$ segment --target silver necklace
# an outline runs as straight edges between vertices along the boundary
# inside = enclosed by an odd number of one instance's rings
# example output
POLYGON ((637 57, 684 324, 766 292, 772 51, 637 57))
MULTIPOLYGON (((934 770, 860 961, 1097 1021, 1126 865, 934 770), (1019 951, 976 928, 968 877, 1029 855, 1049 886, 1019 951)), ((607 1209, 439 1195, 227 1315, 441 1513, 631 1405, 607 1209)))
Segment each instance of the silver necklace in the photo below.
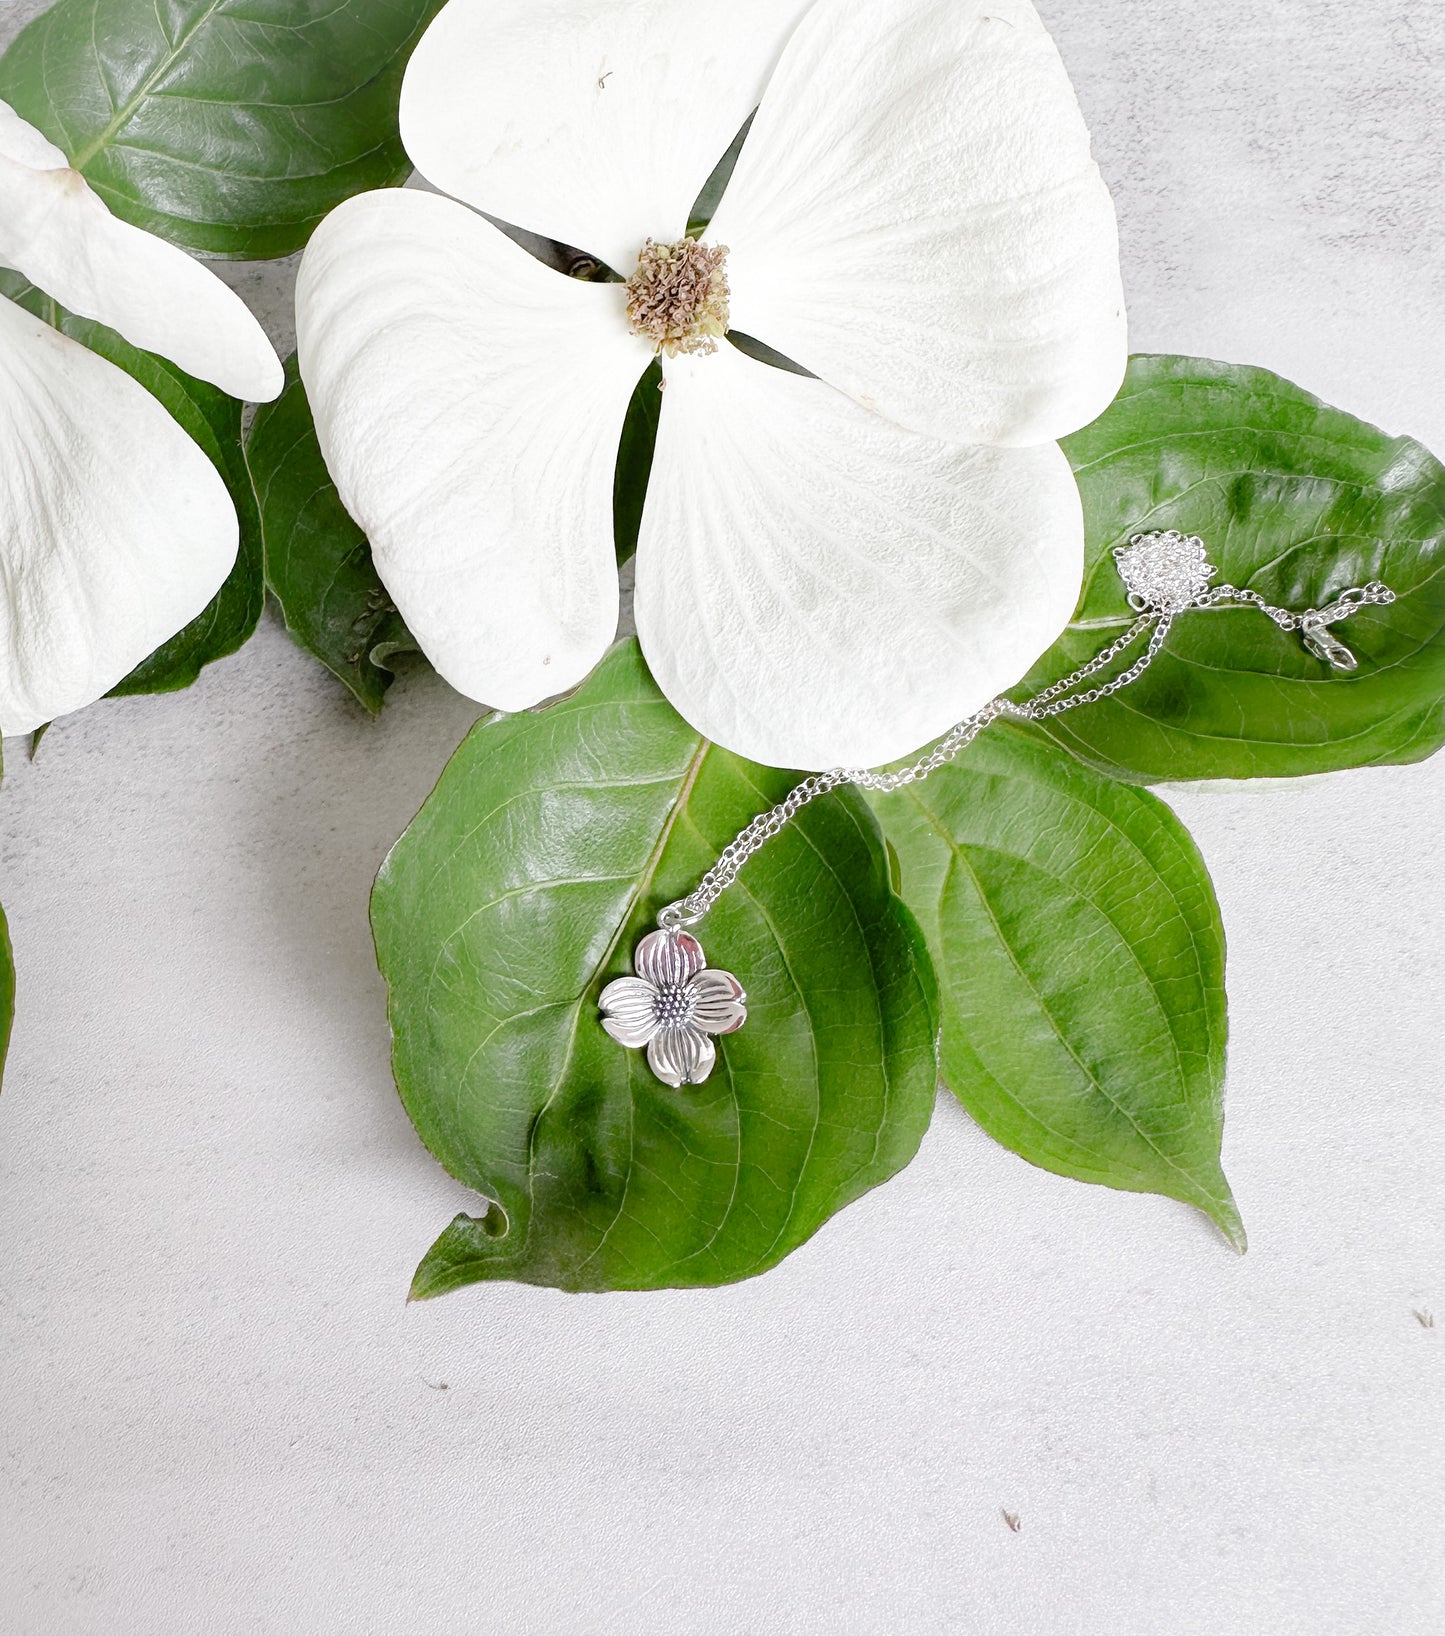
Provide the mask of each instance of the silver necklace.
POLYGON ((634 975, 610 982, 599 998, 604 1028, 621 1046, 646 1049, 651 1070, 673 1089, 705 1082, 716 1061, 713 1037, 736 1032, 746 1021, 746 993, 734 975, 710 966, 692 931, 737 878, 744 864, 813 800, 845 785, 887 793, 920 781, 954 760, 991 722, 1004 717, 1036 722, 1109 697, 1139 679, 1160 652, 1177 617, 1189 610, 1226 604, 1255 606, 1284 631, 1298 632, 1310 653, 1340 672, 1355 671, 1358 659, 1330 630, 1364 606, 1393 604, 1396 595, 1379 581, 1343 592, 1326 606, 1295 612, 1269 604, 1258 592, 1228 585, 1210 586, 1218 571, 1209 563, 1203 538, 1172 531, 1136 535, 1113 553, 1137 618, 1121 636, 1079 669, 1022 703, 998 697, 957 725, 927 754, 910 766, 890 772, 840 768, 805 778, 782 802, 753 820, 727 847, 691 893, 661 910, 655 931, 642 938, 634 955, 634 975), (1147 647, 1126 669, 1108 681, 1085 689, 1082 685, 1118 660, 1148 632, 1147 647))

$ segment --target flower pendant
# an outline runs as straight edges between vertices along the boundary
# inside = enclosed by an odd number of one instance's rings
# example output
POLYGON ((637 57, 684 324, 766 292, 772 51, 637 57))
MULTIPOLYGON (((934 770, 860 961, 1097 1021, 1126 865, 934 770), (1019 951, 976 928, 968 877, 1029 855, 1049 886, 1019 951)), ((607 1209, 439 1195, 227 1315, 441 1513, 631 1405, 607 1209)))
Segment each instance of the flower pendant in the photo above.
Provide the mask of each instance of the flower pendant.
POLYGON ((657 930, 642 939, 633 958, 635 976, 619 978, 606 986, 599 999, 604 1029, 621 1045, 631 1048, 646 1047, 649 1065, 658 1078, 673 1089, 705 1082, 715 1065, 716 1051, 711 1036, 735 1033, 746 1021, 746 996, 740 982, 729 972, 708 968, 700 943, 685 930, 657 930))

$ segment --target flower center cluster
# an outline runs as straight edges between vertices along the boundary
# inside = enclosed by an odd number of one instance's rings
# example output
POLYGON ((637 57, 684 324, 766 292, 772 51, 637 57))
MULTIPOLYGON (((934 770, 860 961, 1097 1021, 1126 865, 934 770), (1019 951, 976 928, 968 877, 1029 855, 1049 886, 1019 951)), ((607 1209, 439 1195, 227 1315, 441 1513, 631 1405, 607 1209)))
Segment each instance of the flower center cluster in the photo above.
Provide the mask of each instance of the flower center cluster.
POLYGON ((654 1016, 659 1028, 677 1028, 690 1022, 695 1008, 695 999, 685 986, 668 984, 657 986, 654 1001, 654 1016))
POLYGON ((657 353, 712 354, 729 327, 729 286, 726 271, 727 249, 686 238, 668 245, 649 238, 640 256, 637 269, 626 285, 628 320, 633 332, 652 342, 657 353))

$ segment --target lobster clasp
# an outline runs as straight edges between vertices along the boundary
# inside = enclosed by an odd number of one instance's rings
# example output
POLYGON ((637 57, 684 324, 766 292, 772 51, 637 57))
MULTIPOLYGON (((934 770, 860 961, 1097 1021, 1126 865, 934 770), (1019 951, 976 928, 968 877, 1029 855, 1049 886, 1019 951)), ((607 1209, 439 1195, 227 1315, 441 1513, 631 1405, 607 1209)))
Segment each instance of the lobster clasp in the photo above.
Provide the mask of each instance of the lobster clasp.
MULTIPOLYGON (((1352 672, 1358 668, 1358 660, 1354 653, 1339 640, 1327 626, 1322 613, 1312 611, 1301 618, 1300 626, 1301 637, 1307 649, 1318 658, 1328 663, 1333 669, 1344 672, 1352 672)), ((1331 610, 1323 610, 1326 615, 1331 610)))

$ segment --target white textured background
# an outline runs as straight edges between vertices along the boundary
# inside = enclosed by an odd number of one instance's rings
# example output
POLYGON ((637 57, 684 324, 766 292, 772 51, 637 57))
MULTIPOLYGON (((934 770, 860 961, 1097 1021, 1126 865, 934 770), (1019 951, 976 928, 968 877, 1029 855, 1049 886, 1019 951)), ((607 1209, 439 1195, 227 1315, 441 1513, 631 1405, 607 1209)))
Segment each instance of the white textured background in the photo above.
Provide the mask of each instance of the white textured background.
MULTIPOLYGON (((0 1117, 0 1630, 33 1636, 209 1636, 213 1634, 758 1636, 1434 1636, 1445 1627, 1445 963, 1444 762, 1285 784, 1171 792, 1214 869, 1230 937, 1234 1030, 1226 1161, 1253 1240, 1242 1262, 1185 1207, 1050 1178, 995 1147, 947 1100, 916 1164, 760 1282, 711 1293, 590 1298, 490 1285, 408 1310, 402 1300, 414 1264, 467 1195, 427 1157, 395 1100, 365 916, 370 878, 474 714, 435 681, 408 681, 374 725, 272 625, 186 696, 105 704, 53 729, 35 766, 12 744, 0 812, 3 882, 19 964, 19 1015, 0 1117)), ((1445 448, 1445 8, 1435 0, 1220 0, 1186 7, 1135 0, 1047 0, 1121 206, 1136 345, 1267 364, 1351 410, 1445 448)), ((284 272, 237 274, 284 331, 284 272)), ((0 0, 0 38, 41 7, 0 0)))

